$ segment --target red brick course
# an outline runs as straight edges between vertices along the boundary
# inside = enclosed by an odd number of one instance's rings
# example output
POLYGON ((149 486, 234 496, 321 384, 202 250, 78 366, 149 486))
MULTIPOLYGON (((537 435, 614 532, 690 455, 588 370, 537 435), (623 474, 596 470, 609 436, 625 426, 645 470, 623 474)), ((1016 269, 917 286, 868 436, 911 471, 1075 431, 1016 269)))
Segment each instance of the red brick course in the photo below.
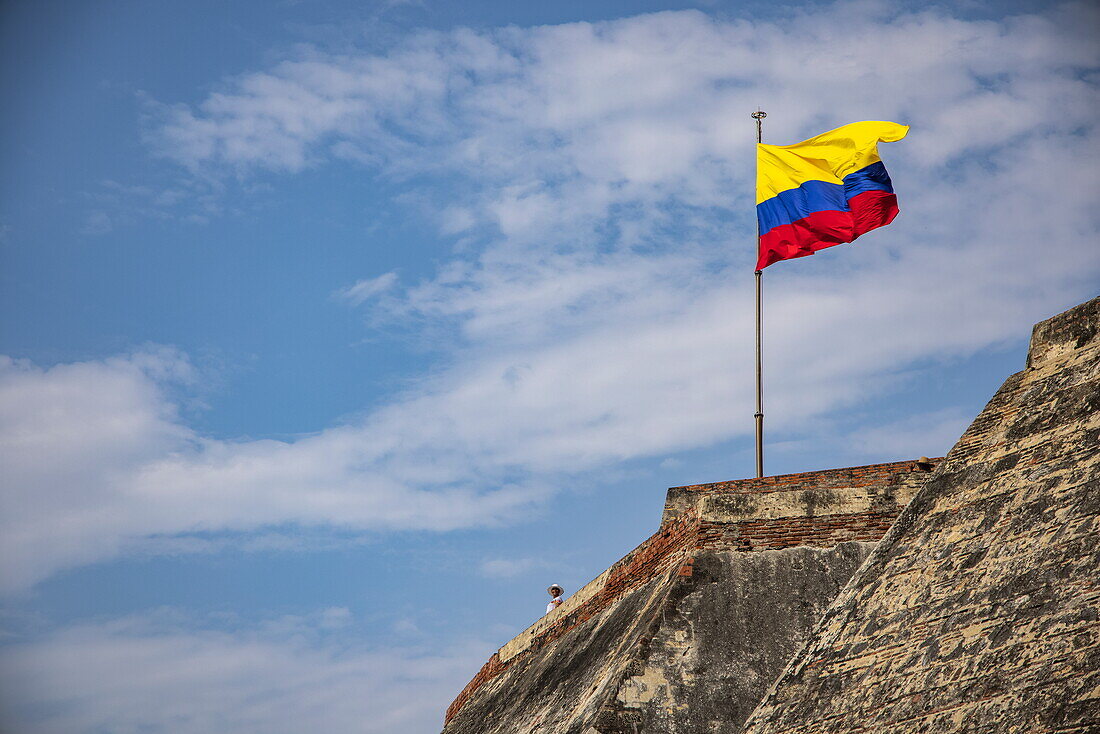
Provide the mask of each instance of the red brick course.
POLYGON ((450 721, 457 712, 473 694, 480 687, 486 682, 497 676, 508 667, 508 663, 501 663, 498 654, 495 652, 463 689, 449 706, 445 715, 445 724, 450 721))
POLYGON ((700 549, 733 549, 746 552, 778 549, 803 545, 822 546, 833 546, 843 542, 858 541, 875 542, 881 539, 892 524, 897 514, 892 512, 866 512, 848 514, 772 519, 748 520, 731 523, 701 522, 696 547, 700 549))
MULTIPOLYGON (((917 461, 905 461, 765 477, 674 487, 670 490, 697 492, 720 491, 750 492, 754 493, 791 490, 796 488, 825 489, 835 487, 855 487, 870 486, 888 483, 900 473, 923 470, 917 467, 917 461)), ((934 464, 942 459, 937 458, 928 460, 934 464)))

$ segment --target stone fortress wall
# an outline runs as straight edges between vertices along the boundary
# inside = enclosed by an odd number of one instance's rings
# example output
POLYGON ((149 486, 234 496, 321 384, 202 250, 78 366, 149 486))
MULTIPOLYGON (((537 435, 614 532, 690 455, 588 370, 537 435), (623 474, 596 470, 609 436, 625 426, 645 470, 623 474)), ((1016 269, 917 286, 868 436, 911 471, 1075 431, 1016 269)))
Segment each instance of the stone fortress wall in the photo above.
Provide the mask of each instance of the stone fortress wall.
POLYGON ((1009 377, 820 621, 811 640, 793 659, 757 709, 745 731, 754 734, 838 732, 1059 732, 1081 734, 1100 731, 1100 301, 1100 297, 1035 326, 1025 370, 1009 377))
POLYGON ((671 488, 658 532, 495 653, 449 707, 443 733, 668 734, 813 734, 830 732, 1060 732, 1075 734, 1100 730, 1100 302, 1100 297, 1035 326, 1026 369, 1010 377, 945 458, 671 488))

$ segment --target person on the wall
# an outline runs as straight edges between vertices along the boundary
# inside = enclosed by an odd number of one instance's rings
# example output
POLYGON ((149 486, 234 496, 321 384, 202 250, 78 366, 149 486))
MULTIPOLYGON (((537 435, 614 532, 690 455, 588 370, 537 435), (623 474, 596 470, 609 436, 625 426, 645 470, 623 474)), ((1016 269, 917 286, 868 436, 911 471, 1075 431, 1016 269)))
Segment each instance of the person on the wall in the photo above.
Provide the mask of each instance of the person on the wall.
POLYGON ((548 592, 552 598, 551 601, 547 604, 546 611, 547 614, 554 610, 563 603, 562 595, 564 591, 560 585, 553 584, 548 588, 548 592))

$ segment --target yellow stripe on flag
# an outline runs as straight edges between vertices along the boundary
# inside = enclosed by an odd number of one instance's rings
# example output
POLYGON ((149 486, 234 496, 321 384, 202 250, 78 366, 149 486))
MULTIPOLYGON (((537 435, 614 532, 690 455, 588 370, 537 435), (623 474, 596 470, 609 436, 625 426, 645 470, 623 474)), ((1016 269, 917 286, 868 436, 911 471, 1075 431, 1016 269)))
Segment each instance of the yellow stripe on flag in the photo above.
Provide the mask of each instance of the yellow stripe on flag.
POLYGON ((883 121, 865 121, 846 125, 793 145, 781 146, 758 144, 757 205, 784 191, 796 188, 807 181, 821 181, 841 185, 844 176, 879 161, 876 143, 898 141, 905 137, 909 129, 907 125, 883 121))

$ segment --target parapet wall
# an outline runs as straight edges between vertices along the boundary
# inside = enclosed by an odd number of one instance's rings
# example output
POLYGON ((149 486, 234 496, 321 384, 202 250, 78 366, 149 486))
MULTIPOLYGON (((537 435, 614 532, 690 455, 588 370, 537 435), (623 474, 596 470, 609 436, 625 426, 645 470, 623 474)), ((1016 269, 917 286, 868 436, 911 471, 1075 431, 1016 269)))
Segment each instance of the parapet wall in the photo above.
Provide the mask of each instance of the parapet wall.
MULTIPOLYGON (((572 595, 557 610, 545 615, 494 653, 446 711, 447 732, 460 712, 489 683, 512 673, 514 666, 532 654, 554 646, 559 639, 582 627, 586 629, 623 599, 656 583, 666 585, 673 579, 692 579, 696 558, 713 551, 762 552, 802 546, 829 548, 852 542, 872 543, 879 540, 939 459, 912 461, 673 488, 669 489, 659 531, 572 595)), ((844 562, 843 581, 852 570, 850 553, 844 562)), ((493 705, 478 706, 480 717, 493 705)), ((454 730, 476 731, 480 729, 458 727, 454 730)), ((525 731, 516 725, 510 731, 525 731)))
POLYGON ((700 519, 700 547, 728 547, 743 551, 768 550, 805 545, 826 547, 849 541, 876 541, 880 539, 941 459, 925 459, 917 461, 907 461, 680 487, 669 488, 663 515, 664 522, 686 515, 694 515, 700 519))

